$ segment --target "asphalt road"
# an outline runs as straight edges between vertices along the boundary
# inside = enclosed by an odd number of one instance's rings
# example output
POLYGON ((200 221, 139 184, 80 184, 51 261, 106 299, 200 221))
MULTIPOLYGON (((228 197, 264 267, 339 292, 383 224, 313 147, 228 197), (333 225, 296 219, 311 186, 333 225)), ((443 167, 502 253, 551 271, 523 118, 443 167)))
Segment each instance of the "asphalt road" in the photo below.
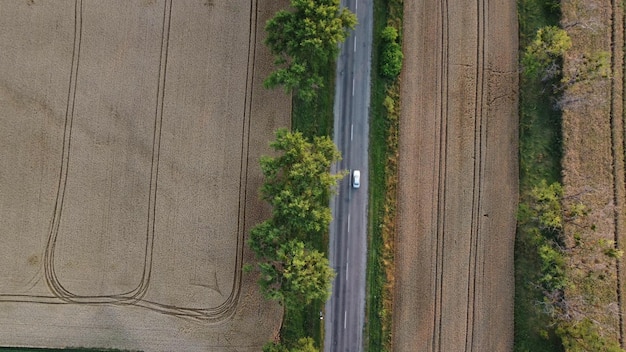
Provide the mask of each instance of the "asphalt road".
POLYGON ((372 0, 342 0, 342 5, 357 14, 359 24, 343 44, 337 63, 335 105, 334 142, 342 153, 343 159, 334 170, 348 170, 351 174, 340 182, 338 195, 331 202, 333 218, 330 229, 329 259, 337 274, 333 284, 333 291, 325 310, 325 342, 324 351, 362 351, 365 307, 365 281, 367 250, 367 228, 369 117, 371 50, 373 21, 372 16, 372 0), (361 186, 357 190, 351 186, 352 173, 355 169, 361 172, 361 186))

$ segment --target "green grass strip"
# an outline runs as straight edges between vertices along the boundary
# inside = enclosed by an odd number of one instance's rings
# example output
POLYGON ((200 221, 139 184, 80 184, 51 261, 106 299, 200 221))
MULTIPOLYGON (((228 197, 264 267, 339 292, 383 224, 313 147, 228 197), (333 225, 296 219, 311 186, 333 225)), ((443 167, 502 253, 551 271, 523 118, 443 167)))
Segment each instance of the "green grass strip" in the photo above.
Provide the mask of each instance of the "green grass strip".
MULTIPOLYGON (((369 232, 366 297, 366 323, 364 336, 366 351, 389 351, 391 344, 391 312, 385 305, 391 298, 385 290, 387 285, 386 266, 393 266, 393 255, 385 245, 385 228, 394 228, 396 224, 385 224, 386 209, 395 209, 395 196, 390 197, 388 179, 397 177, 395 167, 395 156, 397 152, 397 136, 389 134, 397 130, 397 116, 391 119, 384 104, 385 99, 390 99, 388 89, 397 90, 397 81, 392 82, 382 77, 379 68, 383 43, 379 35, 387 25, 392 25, 398 29, 401 36, 402 0, 374 0, 373 50, 372 57, 372 82, 370 108, 369 184, 369 232)), ((399 100, 397 96, 392 100, 397 109, 399 100)), ((392 214, 387 214, 387 221, 395 221, 392 214)))
MULTIPOLYGON (((530 191, 544 179, 548 184, 560 181, 561 167, 560 162, 562 154, 561 139, 561 114, 553 109, 554 101, 549 88, 544 83, 521 76, 520 81, 520 204, 528 204, 530 191)), ((515 244, 515 306, 514 310, 515 340, 514 352, 550 352, 562 350, 559 339, 555 336, 554 329, 550 327, 550 317, 541 310, 543 295, 534 283, 538 282, 541 272, 541 261, 538 255, 538 246, 542 241, 532 229, 518 227, 515 244)), ((520 54, 534 36, 538 28, 548 25, 558 25, 560 15, 558 11, 558 1, 532 0, 518 0, 518 13, 520 33, 520 54)))

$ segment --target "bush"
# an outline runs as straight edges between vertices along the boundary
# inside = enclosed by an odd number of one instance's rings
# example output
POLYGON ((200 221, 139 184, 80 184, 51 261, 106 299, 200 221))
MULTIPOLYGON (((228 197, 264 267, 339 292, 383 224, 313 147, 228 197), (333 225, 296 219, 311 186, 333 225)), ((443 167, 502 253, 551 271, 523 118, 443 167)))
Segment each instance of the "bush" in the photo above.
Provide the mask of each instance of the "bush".
POLYGON ((556 26, 546 26, 537 30, 534 40, 525 49, 522 59, 522 65, 524 74, 530 77, 535 77, 542 75, 542 80, 551 79, 561 74, 562 58, 565 52, 571 48, 572 42, 566 31, 556 26))
POLYGON ((398 34, 397 29, 391 26, 386 26, 383 30, 380 35, 382 40, 387 43, 394 42, 395 42, 398 37, 398 34))
POLYGON ((381 73, 385 78, 393 79, 399 75, 402 67, 403 53, 400 45, 397 41, 398 37, 398 31, 393 26, 386 26, 381 32, 380 36, 383 42, 383 51, 381 57, 380 66, 381 73))
POLYGON ((382 56, 381 65, 381 71, 384 76, 391 79, 397 77, 400 73, 402 66, 403 54, 401 50, 401 46, 397 43, 393 42, 386 45, 385 49, 382 56))
POLYGON ((556 332, 562 340, 563 346, 566 352, 581 352, 592 351, 615 352, 623 352, 618 343, 614 341, 610 341, 601 337, 596 326, 588 319, 586 318, 579 322, 560 324, 556 332))

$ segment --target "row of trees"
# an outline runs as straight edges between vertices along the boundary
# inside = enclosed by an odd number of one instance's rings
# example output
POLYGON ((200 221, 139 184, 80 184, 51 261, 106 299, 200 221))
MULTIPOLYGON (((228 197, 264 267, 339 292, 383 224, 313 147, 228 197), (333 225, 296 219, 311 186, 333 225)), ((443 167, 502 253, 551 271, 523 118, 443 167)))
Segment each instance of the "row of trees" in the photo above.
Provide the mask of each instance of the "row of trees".
POLYGON ((261 288, 266 297, 288 305, 308 304, 315 300, 325 300, 329 298, 331 281, 334 275, 327 258, 313 247, 314 239, 323 236, 328 229, 331 219, 331 213, 328 202, 333 189, 342 175, 334 175, 329 172, 331 163, 338 161, 341 157, 333 142, 327 137, 315 137, 311 143, 298 132, 292 133, 285 129, 279 129, 276 133, 276 139, 270 145, 279 155, 274 157, 266 156, 262 157, 260 162, 265 181, 261 188, 261 197, 272 206, 272 216, 252 229, 250 234, 249 245, 259 260, 258 267, 261 273, 261 288))
MULTIPOLYGON (((331 219, 329 200, 331 195, 343 174, 330 174, 330 165, 340 160, 340 155, 333 141, 326 137, 316 137, 310 142, 299 132, 291 132, 286 129, 278 129, 276 133, 276 138, 270 145, 279 155, 262 157, 260 162, 265 181, 261 188, 261 197, 272 206, 272 216, 252 229, 248 243, 258 259, 257 267, 260 272, 259 284, 265 297, 285 305, 287 311, 294 310, 298 307, 316 302, 324 302, 329 298, 333 279, 335 274, 324 254, 316 249, 314 245, 327 232, 331 219)), ((282 345, 267 344, 265 351, 286 351, 282 345)), ((309 346, 312 342, 307 340, 296 343, 309 346)), ((292 351, 306 350, 294 345, 292 351)))
MULTIPOLYGON (((330 295, 332 281, 335 275, 326 256, 316 246, 327 233, 331 219, 329 200, 338 180, 345 175, 330 173, 330 165, 340 159, 340 154, 332 141, 327 137, 318 137, 308 140, 299 132, 292 133, 285 129, 278 129, 275 140, 270 144, 278 156, 261 158, 260 163, 264 178, 260 196, 272 206, 272 216, 252 229, 248 244, 257 257, 257 267, 260 273, 259 287, 266 298, 278 301, 285 306, 285 312, 300 312, 303 306, 326 301, 330 295)), ((337 58, 340 49, 339 44, 345 40, 349 31, 357 24, 356 16, 345 8, 340 8, 340 0, 290 0, 291 8, 277 12, 266 24, 267 37, 265 43, 274 56, 276 68, 264 82, 266 88, 283 87, 287 93, 295 94, 303 103, 315 101, 319 89, 323 88, 324 74, 337 58)), ((287 341, 287 345, 270 342, 263 347, 264 352, 292 352, 317 351, 311 337, 298 337, 296 341, 287 341)))

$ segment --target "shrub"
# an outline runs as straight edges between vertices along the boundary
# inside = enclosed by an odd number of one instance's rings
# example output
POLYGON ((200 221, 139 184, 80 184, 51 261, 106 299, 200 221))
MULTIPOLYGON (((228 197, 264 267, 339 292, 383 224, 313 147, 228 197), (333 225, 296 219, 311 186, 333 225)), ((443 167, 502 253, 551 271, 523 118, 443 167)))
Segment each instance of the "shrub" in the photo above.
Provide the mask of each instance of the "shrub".
POLYGON ((398 76, 401 70, 402 66, 403 54, 401 50, 401 46, 397 43, 393 42, 387 44, 382 56, 382 61, 381 71, 384 76, 388 78, 394 78, 398 76))
POLYGON ((571 48, 572 42, 566 31, 556 26, 546 26, 537 30, 534 40, 526 47, 521 61, 524 74, 530 77, 536 77, 542 75, 542 80, 550 79, 561 74, 562 58, 565 52, 571 48))
POLYGON ((603 338, 599 333, 597 327, 588 319, 586 318, 579 322, 570 322, 559 325, 556 331, 557 335, 562 339, 563 346, 566 352, 581 352, 592 351, 615 352, 623 352, 617 342, 603 338))
POLYGON ((398 76, 401 70, 403 57, 401 46, 397 41, 398 37, 398 31, 393 26, 386 26, 381 32, 380 36, 384 44, 380 62, 380 70, 382 75, 387 78, 392 79, 398 76))

